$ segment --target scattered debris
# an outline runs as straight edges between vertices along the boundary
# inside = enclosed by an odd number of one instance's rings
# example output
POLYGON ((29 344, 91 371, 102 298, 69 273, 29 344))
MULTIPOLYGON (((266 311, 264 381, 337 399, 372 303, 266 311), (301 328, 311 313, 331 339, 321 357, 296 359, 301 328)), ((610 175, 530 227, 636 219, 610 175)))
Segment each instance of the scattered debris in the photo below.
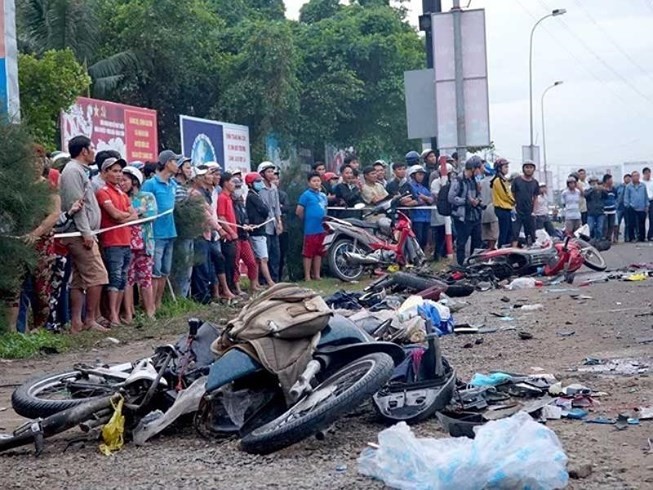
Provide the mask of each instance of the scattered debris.
POLYGON ((529 332, 524 331, 520 331, 518 335, 521 340, 529 340, 533 338, 533 334, 529 332))
POLYGON ((575 331, 571 330, 572 331, 560 331, 556 332, 558 336, 563 337, 569 337, 575 335, 575 331))
POLYGON ((569 477, 573 479, 584 479, 591 475, 592 471, 592 467, 591 463, 582 463, 584 464, 575 465, 569 469, 569 477))

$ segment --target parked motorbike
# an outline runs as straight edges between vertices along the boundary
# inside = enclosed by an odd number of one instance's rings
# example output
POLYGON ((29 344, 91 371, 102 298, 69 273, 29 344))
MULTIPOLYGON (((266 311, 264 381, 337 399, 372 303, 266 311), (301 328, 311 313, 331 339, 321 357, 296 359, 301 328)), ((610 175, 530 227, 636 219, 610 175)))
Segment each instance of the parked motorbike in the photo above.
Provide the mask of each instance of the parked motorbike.
POLYGON ((326 250, 329 268, 333 275, 343 281, 348 282, 359 280, 366 268, 386 267, 395 264, 402 266, 410 265, 419 266, 423 264, 425 255, 416 239, 409 217, 397 208, 403 195, 381 201, 369 211, 363 215, 361 220, 351 218, 344 220, 328 216, 324 220, 324 227, 327 232, 323 243, 326 250), (381 217, 376 221, 368 221, 364 219, 374 215, 381 217))
POLYGON ((465 267, 473 269, 479 267, 491 267, 497 276, 501 278, 539 274, 546 276, 554 276, 563 273, 570 277, 584 265, 595 271, 604 271, 607 267, 605 260, 597 249, 587 241, 588 230, 586 225, 578 230, 573 237, 568 236, 562 241, 552 239, 542 231, 538 240, 541 244, 528 248, 507 247, 495 250, 484 250, 476 252, 466 260, 465 267))
POLYGON ((405 354, 399 345, 386 342, 377 342, 349 320, 339 315, 334 315, 322 333, 312 359, 286 398, 279 385, 277 378, 264 369, 262 365, 244 350, 233 348, 229 350, 212 365, 206 385, 206 391, 195 419, 196 430, 205 437, 240 436, 240 448, 251 453, 268 454, 326 430, 333 422, 368 399, 389 380, 396 365, 403 361, 405 354))
POLYGON ((111 366, 103 365, 91 366, 81 364, 64 373, 50 374, 29 380, 15 390, 12 396, 12 406, 18 414, 31 419, 7 437, 0 436, 0 451, 35 442, 37 455, 42 451, 45 438, 79 425, 87 432, 108 422, 113 412, 112 406, 120 397, 124 399, 123 411, 126 430, 131 433, 146 415, 156 410, 169 411, 178 401, 180 393, 186 393, 190 387, 202 384, 214 359, 209 347, 219 334, 216 328, 197 319, 189 319, 189 333, 175 345, 165 345, 157 348, 153 356, 133 363, 127 363, 111 366))

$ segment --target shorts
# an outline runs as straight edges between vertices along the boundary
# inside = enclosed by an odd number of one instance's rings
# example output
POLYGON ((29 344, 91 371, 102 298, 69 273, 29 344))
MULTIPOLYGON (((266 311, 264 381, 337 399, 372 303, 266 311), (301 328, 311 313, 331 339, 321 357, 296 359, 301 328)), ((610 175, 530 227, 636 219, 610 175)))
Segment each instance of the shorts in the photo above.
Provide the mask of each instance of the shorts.
POLYGON ((498 240, 499 236, 499 225, 498 221, 487 223, 482 223, 481 233, 481 237, 483 241, 494 241, 498 240))
POLYGON ((304 237, 302 255, 303 257, 308 258, 320 257, 324 256, 324 250, 323 243, 326 233, 319 233, 317 234, 305 235, 304 237))
POLYGON ((142 288, 148 288, 152 286, 152 278, 153 258, 146 254, 145 250, 141 249, 142 250, 132 250, 131 260, 128 272, 127 284, 131 287, 138 285, 142 288))
POLYGON ((111 247, 106 247, 102 250, 109 279, 107 286, 107 291, 116 292, 124 291, 127 281, 127 276, 131 258, 131 250, 129 246, 115 246, 111 247))
POLYGON ((71 288, 76 289, 86 289, 91 287, 102 286, 108 283, 108 278, 107 271, 103 261, 98 244, 95 240, 90 250, 84 247, 82 237, 62 238, 62 243, 67 249, 72 260, 72 275, 71 288))
POLYGON ((254 255, 257 260, 267 260, 269 257, 267 245, 267 236, 250 236, 250 241, 251 245, 254 255))
POLYGON ((153 262, 153 268, 152 277, 157 278, 169 276, 172 265, 173 247, 175 239, 171 238, 169 239, 155 239, 155 246, 153 262))

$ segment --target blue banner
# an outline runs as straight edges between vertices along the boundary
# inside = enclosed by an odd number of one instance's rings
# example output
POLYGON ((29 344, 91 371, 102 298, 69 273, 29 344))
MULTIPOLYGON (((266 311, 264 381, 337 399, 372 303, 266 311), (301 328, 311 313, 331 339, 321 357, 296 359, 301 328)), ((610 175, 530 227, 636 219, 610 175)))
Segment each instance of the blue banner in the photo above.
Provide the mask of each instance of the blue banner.
POLYGON ((205 120, 186 116, 180 116, 180 124, 182 147, 183 154, 191 158, 193 166, 212 161, 218 162, 224 169, 224 144, 223 129, 221 125, 214 121, 205 120))

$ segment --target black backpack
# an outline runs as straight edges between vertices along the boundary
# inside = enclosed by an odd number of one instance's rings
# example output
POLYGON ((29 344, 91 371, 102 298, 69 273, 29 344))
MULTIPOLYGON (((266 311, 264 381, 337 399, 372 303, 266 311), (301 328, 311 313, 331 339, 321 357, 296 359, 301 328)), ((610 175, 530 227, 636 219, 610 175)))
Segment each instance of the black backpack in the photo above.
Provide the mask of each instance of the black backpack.
POLYGON ((452 206, 448 199, 448 196, 451 184, 451 180, 449 179, 446 185, 442 186, 438 193, 437 200, 436 204, 438 213, 443 216, 451 216, 452 212, 452 206))

